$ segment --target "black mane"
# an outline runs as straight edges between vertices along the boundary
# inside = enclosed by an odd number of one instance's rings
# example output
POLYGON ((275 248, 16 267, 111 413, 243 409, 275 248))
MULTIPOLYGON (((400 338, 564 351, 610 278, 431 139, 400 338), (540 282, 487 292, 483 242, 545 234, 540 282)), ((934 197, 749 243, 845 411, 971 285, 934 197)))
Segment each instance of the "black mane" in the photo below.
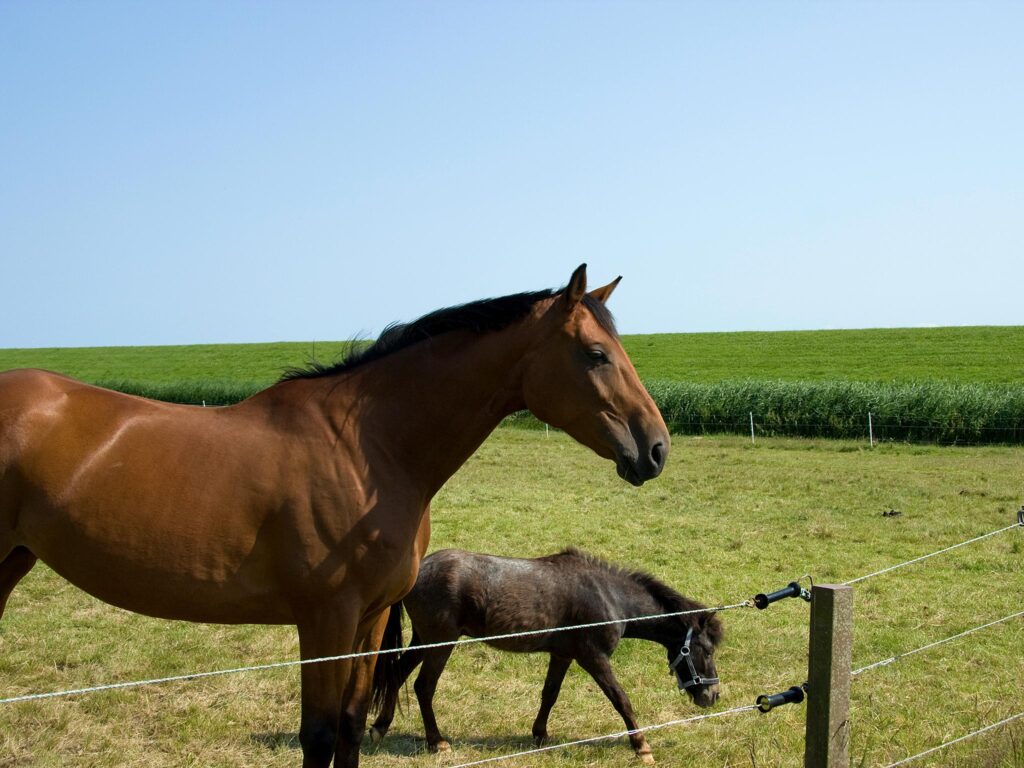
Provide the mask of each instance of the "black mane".
MULTIPOLYGON (((567 556, 579 558, 589 564, 603 569, 609 572, 632 580, 644 588, 666 613, 674 613, 704 609, 706 606, 681 594, 650 574, 642 571, 629 571, 588 553, 584 552, 573 547, 569 547, 554 557, 567 556)), ((705 625, 705 629, 714 645, 718 645, 723 635, 721 623, 717 616, 711 614, 705 625)), ((696 618, 702 614, 693 614, 696 618)))
MULTIPOLYGON (((396 323, 388 326, 376 341, 366 346, 353 344, 342 360, 331 365, 314 361, 301 368, 293 368, 284 372, 279 381, 304 378, 314 378, 346 372, 428 339, 452 331, 461 330, 482 333, 501 330, 525 317, 537 302, 555 296, 559 291, 547 290, 519 293, 503 297, 486 299, 437 310, 409 323, 396 323)), ((617 336, 613 318, 603 303, 586 294, 582 301, 601 326, 610 333, 617 336)))

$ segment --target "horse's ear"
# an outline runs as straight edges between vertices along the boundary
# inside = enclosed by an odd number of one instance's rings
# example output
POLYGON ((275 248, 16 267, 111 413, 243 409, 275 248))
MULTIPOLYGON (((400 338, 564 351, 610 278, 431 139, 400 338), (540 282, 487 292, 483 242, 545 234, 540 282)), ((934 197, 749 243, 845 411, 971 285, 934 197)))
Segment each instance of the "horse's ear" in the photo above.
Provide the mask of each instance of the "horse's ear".
POLYGON ((703 631, 710 624, 713 618, 717 615, 717 610, 700 614, 698 618, 698 630, 703 631))
POLYGON ((612 293, 623 277, 621 275, 610 283, 602 287, 595 289, 589 293, 590 296, 603 304, 606 303, 612 293))
POLYGON ((579 266, 573 273, 568 284, 563 293, 563 297, 568 308, 574 308, 582 299, 586 292, 586 263, 579 266))

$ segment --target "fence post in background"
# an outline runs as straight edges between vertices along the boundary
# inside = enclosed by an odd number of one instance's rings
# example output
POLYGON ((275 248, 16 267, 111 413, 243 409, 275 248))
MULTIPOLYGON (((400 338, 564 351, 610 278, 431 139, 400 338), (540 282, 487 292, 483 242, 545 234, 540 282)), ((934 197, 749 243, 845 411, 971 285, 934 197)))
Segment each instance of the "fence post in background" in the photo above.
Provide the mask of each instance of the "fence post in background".
POLYGON ((810 631, 806 715, 805 768, 849 768, 849 705, 852 653, 853 615, 853 588, 845 585, 814 585, 811 590, 810 631))
POLYGON ((752 444, 755 444, 754 421, 752 412, 750 412, 750 431, 752 444))
POLYGON ((874 448, 873 447, 874 442, 873 439, 873 425, 872 414, 869 410, 868 414, 869 430, 869 435, 870 447, 874 448))

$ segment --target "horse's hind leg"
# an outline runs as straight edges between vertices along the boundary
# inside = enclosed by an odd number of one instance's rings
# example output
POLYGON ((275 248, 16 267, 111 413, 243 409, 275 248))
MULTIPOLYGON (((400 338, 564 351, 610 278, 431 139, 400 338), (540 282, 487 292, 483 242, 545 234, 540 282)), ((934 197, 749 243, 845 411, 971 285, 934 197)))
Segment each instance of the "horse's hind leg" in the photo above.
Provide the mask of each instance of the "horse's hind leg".
MULTIPOLYGON (((629 731, 634 731, 639 727, 636 721, 631 704, 626 694, 619 684, 613 673, 608 657, 600 652, 578 656, 577 661, 594 679, 622 717, 629 731)), ((643 733, 634 733, 629 737, 635 752, 645 764, 655 764, 651 749, 643 733)))
POLYGON ((548 718, 558 696, 565 676, 572 662, 572 658, 556 656, 552 653, 542 694, 541 705, 533 726, 532 731, 536 743, 539 747, 548 737, 547 726, 548 718))
POLYGON ((433 709, 432 703, 438 681, 443 670, 453 650, 453 646, 448 646, 431 649, 424 651, 424 659, 422 668, 414 684, 414 688, 420 708, 424 726, 428 750, 434 752, 450 750, 450 745, 442 736, 439 731, 433 709))
POLYGON ((32 568, 37 561, 36 556, 26 548, 18 546, 14 548, 0 564, 0 617, 2 617, 8 599, 15 586, 32 568))

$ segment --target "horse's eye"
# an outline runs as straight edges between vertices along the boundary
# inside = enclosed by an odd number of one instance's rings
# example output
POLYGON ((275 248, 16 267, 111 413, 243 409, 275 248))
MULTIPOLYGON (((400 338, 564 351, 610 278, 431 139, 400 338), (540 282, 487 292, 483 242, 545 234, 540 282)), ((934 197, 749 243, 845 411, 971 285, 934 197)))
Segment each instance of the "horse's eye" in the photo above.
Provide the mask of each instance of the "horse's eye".
POLYGON ((587 350, 587 356, 592 360, 596 362, 607 362, 608 359, 606 354, 601 348, 592 348, 587 350))

